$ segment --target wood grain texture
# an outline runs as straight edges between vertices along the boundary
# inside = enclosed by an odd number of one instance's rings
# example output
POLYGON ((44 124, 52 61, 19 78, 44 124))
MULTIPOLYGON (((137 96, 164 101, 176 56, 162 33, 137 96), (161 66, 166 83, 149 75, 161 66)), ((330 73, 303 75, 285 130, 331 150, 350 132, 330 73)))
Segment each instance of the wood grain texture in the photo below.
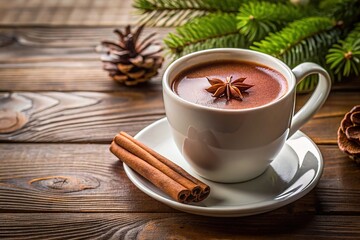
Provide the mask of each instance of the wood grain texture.
MULTIPOLYGON (((11 111, 13 115, 20 114, 28 121, 24 124, 20 125, 13 132, 1 133, 1 128, 8 130, 7 126, 16 124, 17 118, 12 118, 14 122, 0 127, 0 141, 27 142, 78 142, 109 143, 115 134, 121 130, 126 131, 133 135, 149 124, 165 116, 161 90, 156 86, 151 84, 138 88, 125 88, 121 91, 109 93, 85 92, 28 92, 0 93, 0 119, 6 117, 4 111, 11 111)), ((336 144, 336 133, 342 118, 353 106, 360 103, 360 94, 344 92, 333 92, 321 110, 301 130, 311 137, 317 144, 336 144)), ((298 95, 297 109, 302 105, 308 96, 298 95)))
POLYGON ((69 26, 80 25, 86 26, 91 25, 122 25, 130 23, 135 23, 137 18, 135 14, 129 14, 129 12, 134 12, 134 10, 131 6, 132 2, 131 0, 114 1, 108 0, 81 0, 77 1, 69 0, 48 0, 44 1, 34 0, 20 0, 12 1, 0 0, 0 25, 15 26, 23 25, 61 26, 65 25, 69 26))
MULTIPOLYGON (((353 108, 353 106, 360 104, 360 91, 355 90, 351 91, 332 91, 329 96, 322 108, 318 111, 312 119, 300 129, 309 136, 312 140, 318 144, 337 144, 337 131, 339 127, 341 121, 345 114, 353 108)), ((296 103, 296 111, 305 104, 305 101, 309 98, 310 94, 302 95, 301 94, 297 96, 296 103)))
POLYGON ((110 143, 113 137, 121 130, 128 132, 133 135, 145 126, 165 116, 161 92, 156 89, 151 91, 151 87, 129 91, 110 93, 82 92, 71 92, 67 93, 59 92, 49 92, 33 93, 29 92, 9 93, 0 93, 0 109, 18 112, 27 117, 28 121, 23 127, 13 132, 0 134, 0 140, 7 141, 36 142, 103 142, 110 143))
MULTIPOLYGON (((95 48, 101 41, 106 40, 117 41, 119 40, 116 34, 113 33, 114 29, 125 29, 125 24, 112 27, 102 27, 96 26, 87 28, 79 27, 58 27, 54 28, 42 27, 31 27, 5 28, 0 26, 0 34, 3 44, 0 52, 2 56, 9 57, 8 59, 2 58, 1 63, 41 62, 42 59, 51 58, 55 61, 59 57, 63 57, 68 56, 70 60, 75 57, 79 59, 91 61, 92 60, 98 60, 97 55, 89 55, 96 53, 95 48)), ((156 33, 157 38, 159 42, 172 30, 168 28, 145 27, 140 35, 140 39, 152 33, 156 33)))
POLYGON ((263 215, 241 218, 215 218, 196 216, 181 213, 167 214, 126 213, 118 214, 105 213, 101 214, 78 213, 70 214, 35 214, 14 213, 0 215, 0 237, 8 239, 145 239, 244 239, 358 239, 360 232, 360 216, 336 216, 286 215, 263 215))
MULTIPOLYGON (((0 212, 148 212, 176 212, 176 211, 146 196, 131 183, 124 172, 122 165, 108 150, 109 144, 11 144, 5 143, 0 145, 1 154, 0 161, 0 212)), ((275 211, 269 214, 301 214, 305 213, 322 214, 360 214, 360 178, 360 168, 356 165, 334 146, 321 146, 326 168, 317 187, 306 196, 295 202, 275 211)))
MULTIPOLYGON (((100 54, 95 51, 97 45, 103 40, 111 40, 116 41, 116 37, 113 33, 113 27, 100 27, 85 28, 75 27, 68 28, 62 27, 50 28, 46 27, 16 28, 0 28, 0 90, 7 91, 110 91, 123 90, 123 86, 118 84, 109 78, 103 69, 100 60, 100 54)), ((355 79, 352 81, 335 85, 333 89, 340 90, 355 90, 360 91, 360 79, 355 79)), ((145 28, 143 36, 147 36, 150 32, 157 32, 159 41, 164 37, 172 30, 167 28, 145 28)), ((160 71, 159 75, 152 79, 151 84, 156 85, 160 88, 160 80, 163 73, 170 60, 166 58, 167 60, 160 71)))
POLYGON ((80 145, 76 144, 0 144, 0 164, 0 212, 37 212, 125 212, 172 212, 173 210, 154 200, 139 191, 129 180, 124 172, 121 162, 109 152, 109 145, 87 144, 80 145))
MULTIPOLYGON (((319 119, 326 118, 339 117, 343 117, 345 113, 351 110, 354 105, 360 105, 360 91, 353 90, 351 91, 332 91, 329 95, 325 103, 321 109, 317 113, 313 118, 319 119)), ((297 96, 296 103, 296 110, 303 106, 305 102, 308 98, 310 94, 304 95, 301 94, 297 96)))
MULTIPOLYGON (((102 64, 100 60, 100 53, 96 52, 96 47, 104 40, 118 41, 113 33, 114 28, 20 28, 16 29, 10 28, 0 28, 0 40, 3 36, 4 42, 3 46, 0 43, 0 90, 19 91, 112 91, 118 90, 123 91, 127 88, 115 82, 109 78, 107 72, 102 69, 102 64)), ((159 40, 166 35, 169 29, 157 28, 146 28, 141 36, 144 37, 153 32, 157 32, 159 40)), ((160 79, 163 71, 168 62, 165 62, 162 71, 157 76, 152 79, 150 85, 154 87, 160 88, 160 79)))
MULTIPOLYGON (((123 130, 133 135, 151 123, 165 116, 161 90, 161 78, 168 61, 157 76, 145 86, 133 88, 124 87, 109 79, 100 62, 100 55, 95 49, 103 39, 117 41, 112 29, 135 23, 136 17, 131 11, 131 0, 112 1, 108 0, 0 0, 0 239, 307 239, 360 239, 360 167, 339 150, 336 144, 336 131, 342 117, 352 106, 360 104, 360 78, 334 85, 332 92, 324 107, 301 129, 318 144, 324 158, 325 168, 318 185, 304 197, 286 206, 264 214, 240 218, 216 218, 197 216, 177 211, 145 195, 128 179, 119 160, 108 151, 110 141, 118 131, 123 130)), ((156 31, 160 40, 173 29, 163 28, 145 28, 143 36, 156 31)), ((298 95, 296 109, 303 105, 309 95, 298 95)))

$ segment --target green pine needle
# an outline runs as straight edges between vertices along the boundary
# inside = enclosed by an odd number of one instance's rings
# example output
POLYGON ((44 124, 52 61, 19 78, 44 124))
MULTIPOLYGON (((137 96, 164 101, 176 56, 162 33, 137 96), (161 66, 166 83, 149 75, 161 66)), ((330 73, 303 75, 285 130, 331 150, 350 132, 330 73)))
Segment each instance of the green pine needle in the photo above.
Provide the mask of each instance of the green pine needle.
MULTIPOLYGON (((298 20, 293 22, 277 33, 270 33, 269 36, 260 42, 255 42, 251 49, 263 52, 276 57, 280 59, 291 67, 294 67, 302 62, 309 61, 315 62, 323 65, 324 60, 327 49, 338 40, 340 35, 339 30, 332 19, 325 17, 311 17, 298 20)), ((317 76, 310 76, 298 85, 298 91, 304 92, 311 91, 316 86, 317 80, 317 76)))
POLYGON ((232 14, 226 14, 212 14, 194 19, 194 20, 176 29, 176 33, 170 33, 164 40, 164 42, 172 54, 176 56, 180 56, 194 50, 194 51, 204 49, 218 47, 248 47, 249 45, 245 38, 238 30, 236 24, 236 15, 232 14))
POLYGON ((219 36, 215 38, 206 39, 206 40, 192 44, 187 45, 182 48, 182 51, 176 52, 170 52, 170 55, 175 59, 190 53, 202 50, 214 48, 247 48, 249 45, 249 43, 244 35, 237 33, 233 33, 235 34, 230 34, 222 36, 219 36))
POLYGON ((352 74, 358 76, 360 72, 360 22, 348 35, 344 40, 340 40, 338 43, 333 45, 328 52, 328 54, 326 57, 326 62, 334 72, 339 79, 342 76, 348 77, 352 74))
POLYGON ((305 16, 310 13, 307 11, 302 11, 303 9, 295 6, 295 5, 275 3, 265 2, 248 2, 250 3, 243 4, 240 8, 239 13, 237 16, 237 25, 241 32, 248 37, 250 41, 257 41, 265 37, 268 33, 273 31, 277 31, 287 23, 301 18, 305 16))
POLYGON ((359 8, 360 10, 360 0, 323 0, 320 4, 320 8, 322 12, 326 13, 329 17, 336 19, 337 21, 341 21, 347 23, 351 23, 357 20, 358 22, 360 14, 359 8))
POLYGON ((325 17, 310 17, 299 20, 293 22, 279 32, 271 33, 263 40, 259 42, 255 42, 250 48, 258 51, 263 52, 281 59, 286 63, 292 67, 308 59, 316 58, 326 46, 330 46, 337 41, 339 35, 332 19, 325 17))
POLYGON ((179 26, 194 18, 206 15, 210 13, 220 12, 229 13, 236 13, 238 10, 242 1, 236 0, 225 0, 221 1, 205 0, 134 0, 133 7, 138 9, 139 13, 142 17, 139 21, 140 24, 146 24, 150 26, 179 26))
MULTIPOLYGON (((134 6, 141 15, 140 23, 155 26, 178 26, 175 33, 170 33, 164 40, 171 56, 175 58, 195 51, 217 47, 249 48, 272 55, 282 60, 291 67, 304 62, 309 61, 318 63, 327 69, 332 77, 336 76, 340 80, 351 75, 360 75, 360 18, 360 0, 313 0, 306 3, 290 5, 295 1, 285 0, 149 0, 134 0, 134 6)), ((317 75, 312 75, 298 85, 298 91, 308 91, 315 87, 317 80, 317 75)))

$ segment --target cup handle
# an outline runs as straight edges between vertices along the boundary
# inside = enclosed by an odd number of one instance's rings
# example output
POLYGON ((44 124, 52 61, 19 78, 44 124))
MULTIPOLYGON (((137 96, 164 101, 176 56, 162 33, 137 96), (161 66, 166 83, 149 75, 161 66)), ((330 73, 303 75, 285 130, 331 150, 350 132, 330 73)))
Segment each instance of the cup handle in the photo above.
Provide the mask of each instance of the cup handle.
POLYGON ((317 85, 312 95, 304 105, 293 117, 291 124, 288 138, 289 138, 316 113, 321 107, 325 102, 328 96, 331 89, 331 79, 329 75, 326 70, 317 64, 308 62, 307 63, 303 63, 295 67, 292 71, 295 76, 296 80, 296 85, 307 76, 313 74, 319 74, 319 80, 317 85))

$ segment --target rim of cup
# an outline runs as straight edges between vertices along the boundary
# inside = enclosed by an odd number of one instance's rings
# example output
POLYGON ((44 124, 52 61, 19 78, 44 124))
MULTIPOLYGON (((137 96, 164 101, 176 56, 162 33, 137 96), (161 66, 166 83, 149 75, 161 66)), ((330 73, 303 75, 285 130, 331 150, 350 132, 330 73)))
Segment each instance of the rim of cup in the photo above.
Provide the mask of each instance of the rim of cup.
MULTIPOLYGON (((190 107, 205 110, 217 112, 233 113, 244 112, 249 112, 259 110, 277 104, 281 102, 289 96, 295 90, 296 82, 295 76, 291 70, 285 63, 278 59, 267 54, 251 50, 246 49, 232 48, 215 48, 211 49, 203 50, 191 53, 181 57, 170 64, 165 71, 162 79, 162 83, 163 91, 167 93, 171 97, 190 107), (287 84, 287 90, 285 94, 278 98, 270 102, 263 105, 251 108, 239 109, 224 109, 211 107, 198 104, 188 101, 182 98, 173 91, 171 86, 174 79, 170 79, 170 75, 174 69, 181 67, 182 63, 200 55, 213 54, 217 54, 215 53, 222 54, 227 54, 225 53, 236 55, 248 55, 250 54, 257 55, 256 59, 259 61, 247 60, 240 57, 239 61, 243 61, 265 66, 269 68, 277 71, 285 77, 287 84), (272 62, 276 67, 272 66, 268 66, 268 64, 264 63, 265 61, 272 62)), ((219 59, 213 59, 209 60, 205 60, 198 63, 199 64, 215 61, 219 59)), ((191 68, 191 66, 183 69, 179 72, 186 69, 191 68)), ((232 60, 237 60, 229 57, 228 60, 232 60)), ((227 60, 228 59, 224 57, 220 59, 227 60)))

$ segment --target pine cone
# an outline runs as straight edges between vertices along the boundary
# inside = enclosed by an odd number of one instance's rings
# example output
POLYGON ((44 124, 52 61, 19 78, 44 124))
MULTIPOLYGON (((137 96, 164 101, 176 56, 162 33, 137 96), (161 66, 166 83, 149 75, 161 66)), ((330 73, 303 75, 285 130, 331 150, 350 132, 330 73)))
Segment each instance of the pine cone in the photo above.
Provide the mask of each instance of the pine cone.
POLYGON ((158 70, 162 65, 164 59, 161 55, 162 48, 160 44, 155 42, 154 37, 157 33, 152 33, 140 41, 139 38, 144 26, 143 25, 137 28, 136 32, 131 32, 131 27, 128 25, 123 32, 117 29, 113 31, 119 36, 119 41, 116 43, 109 41, 102 41, 101 43, 104 48, 105 46, 106 53, 101 56, 101 60, 103 61, 103 68, 109 72, 109 76, 113 78, 113 79, 126 85, 135 85, 149 80, 158 73, 158 70))
POLYGON ((348 154, 350 158, 354 160, 360 164, 360 105, 354 107, 351 111, 347 113, 341 122, 340 127, 338 131, 338 145, 340 150, 348 154))

